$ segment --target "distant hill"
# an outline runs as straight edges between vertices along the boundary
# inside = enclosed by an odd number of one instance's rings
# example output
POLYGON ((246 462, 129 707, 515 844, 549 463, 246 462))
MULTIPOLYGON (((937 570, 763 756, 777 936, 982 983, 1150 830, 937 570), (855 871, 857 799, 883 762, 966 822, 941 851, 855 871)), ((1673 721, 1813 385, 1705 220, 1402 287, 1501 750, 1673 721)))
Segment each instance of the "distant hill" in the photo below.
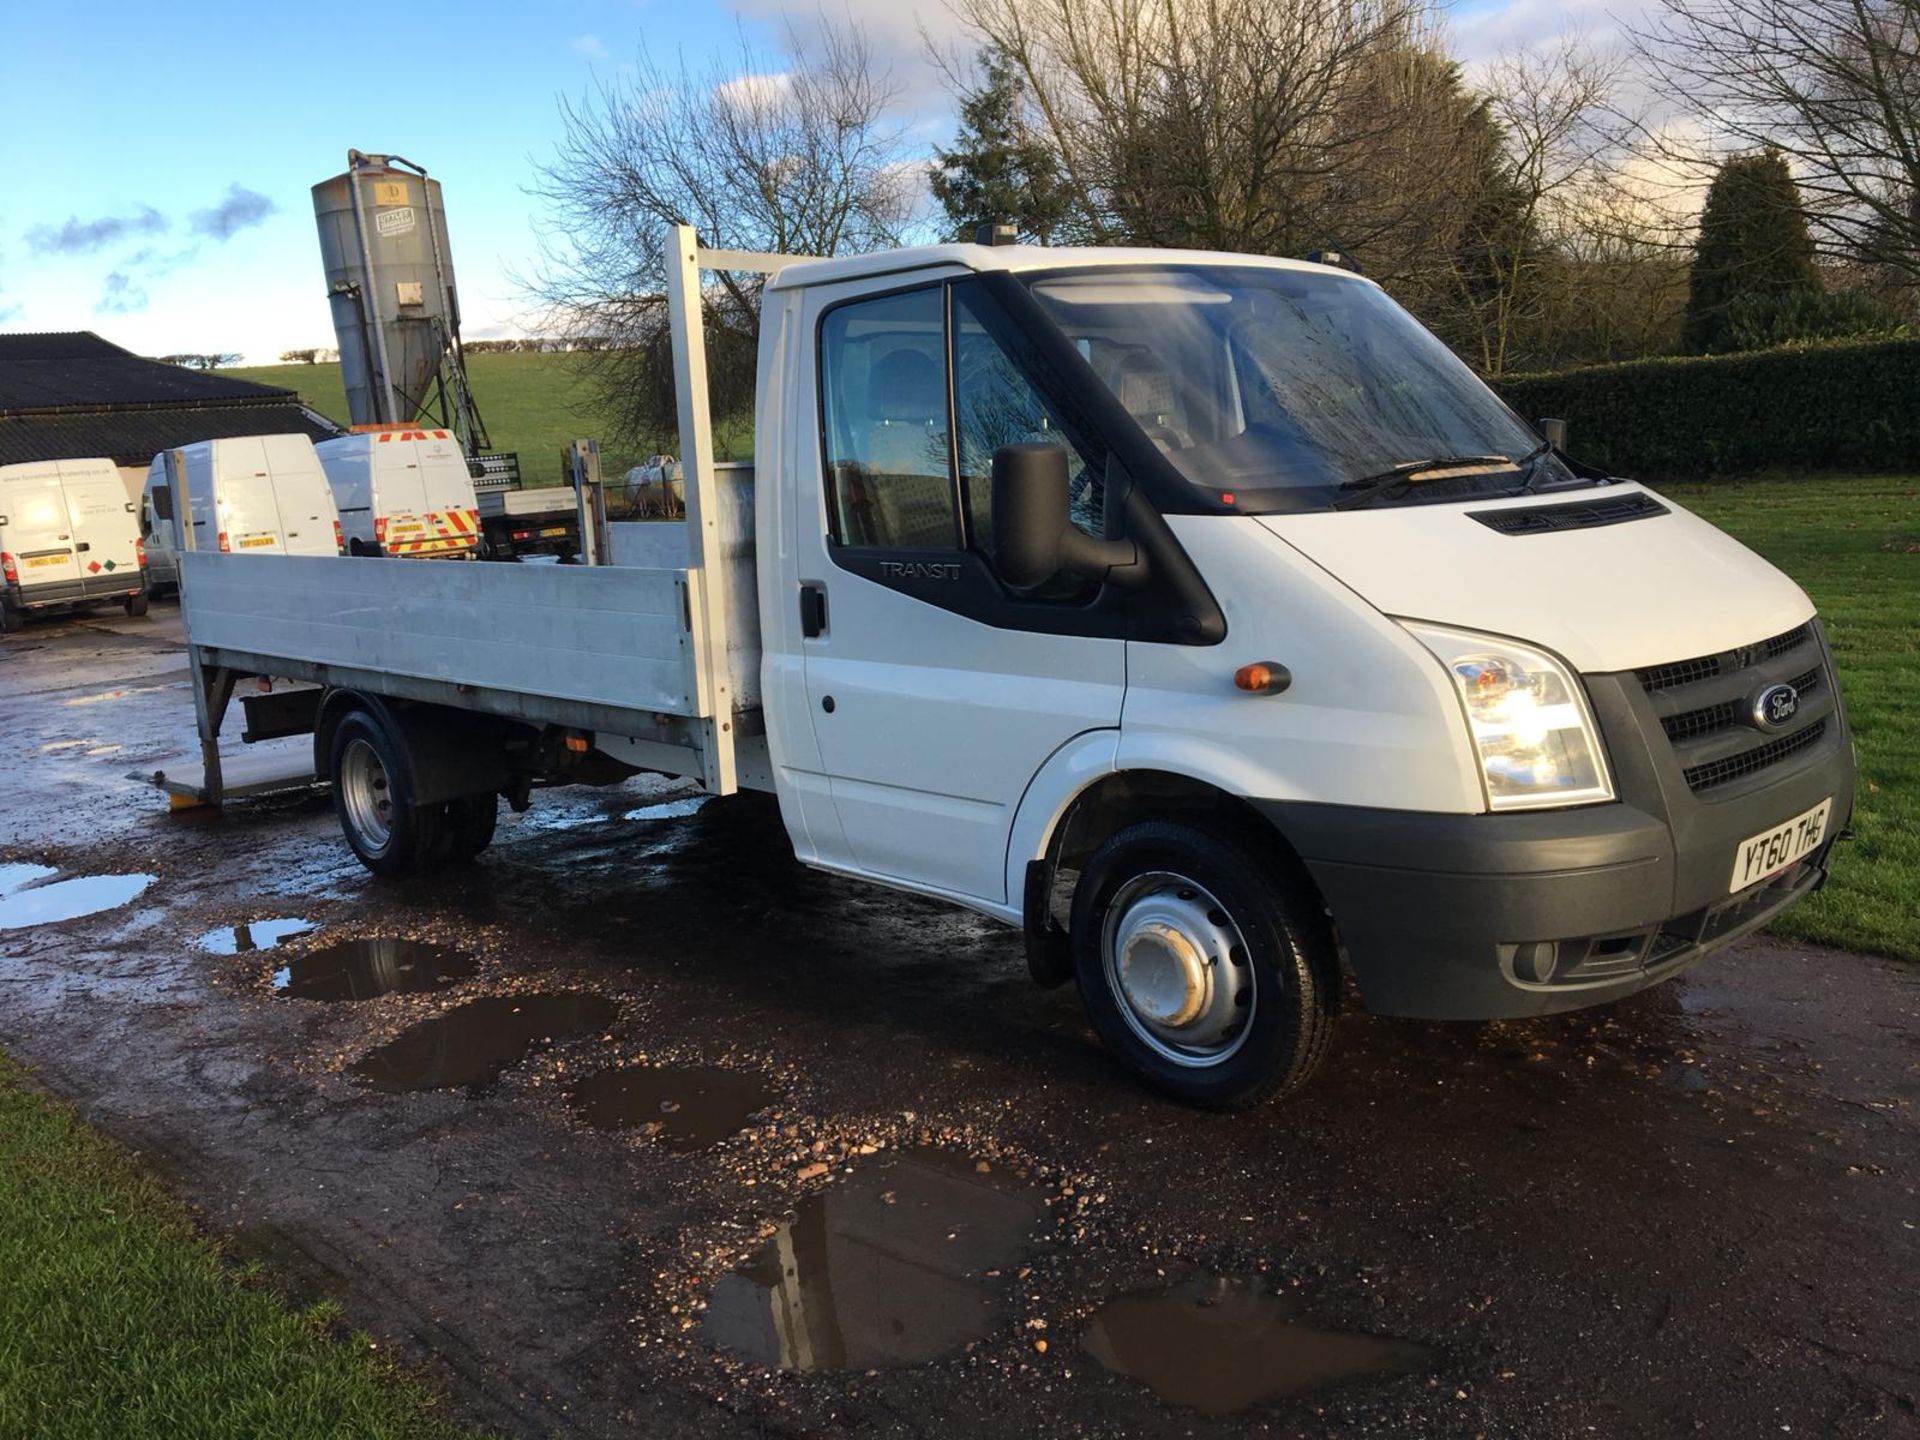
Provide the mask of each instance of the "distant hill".
MULTIPOLYGON (((615 446, 610 441, 579 373, 585 356, 573 353, 509 353, 469 355, 468 365, 474 393, 491 438, 497 449, 518 452, 523 474, 532 482, 548 483, 559 478, 562 452, 573 438, 591 437, 602 441, 602 476, 613 482, 658 447, 615 446)), ((348 417, 338 363, 238 367, 218 372, 295 390, 310 407, 344 425, 348 417)))

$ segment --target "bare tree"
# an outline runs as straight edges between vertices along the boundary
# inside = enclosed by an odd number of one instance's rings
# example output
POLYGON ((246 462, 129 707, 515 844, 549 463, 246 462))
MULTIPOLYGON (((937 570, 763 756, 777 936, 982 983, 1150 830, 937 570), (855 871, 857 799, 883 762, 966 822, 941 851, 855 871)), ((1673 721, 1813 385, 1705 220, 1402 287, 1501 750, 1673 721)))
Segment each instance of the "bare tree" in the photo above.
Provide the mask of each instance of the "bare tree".
MULTIPOLYGON (((715 57, 697 73, 683 61, 665 68, 642 49, 637 65, 597 84, 585 98, 561 103, 562 136, 553 159, 540 168, 532 193, 546 205, 542 265, 526 286, 570 339, 593 342, 587 372, 626 440, 657 442, 676 426, 664 300, 663 246, 669 225, 691 223, 708 246, 824 256, 892 245, 918 200, 923 165, 912 161, 902 127, 890 116, 898 87, 876 64, 862 31, 821 19, 804 49, 791 32, 785 54, 769 57, 741 38, 731 58, 715 57)), ((715 408, 725 416, 750 409, 760 286, 752 276, 722 275, 705 297, 715 408)))
MULTIPOLYGON (((1343 227, 1364 230, 1363 241, 1386 227, 1353 202, 1357 178, 1384 144, 1390 149, 1406 113, 1376 86, 1419 79, 1407 68, 1391 74, 1384 62, 1418 38, 1420 7, 1408 0, 954 0, 960 19, 1015 66, 1039 113, 1085 233, 1095 240, 1286 254, 1335 242, 1356 246, 1343 227)), ((1389 208, 1402 217, 1412 206, 1396 200, 1389 208)))
POLYGON ((1475 364, 1488 375, 1534 359, 1553 289, 1572 280, 1574 254, 1582 244, 1604 237, 1607 225, 1623 218, 1615 188, 1624 154, 1612 104, 1623 64, 1621 57, 1602 55, 1576 40, 1541 49, 1502 53, 1479 79, 1485 103, 1483 190, 1466 220, 1462 241, 1448 256, 1454 295, 1470 325, 1475 364))
POLYGON ((1696 118, 1708 137, 1704 158, 1771 145, 1788 158, 1806 200, 1810 222, 1827 255, 1885 268, 1909 287, 1920 284, 1920 0, 1660 0, 1662 10, 1634 38, 1662 90, 1696 118))

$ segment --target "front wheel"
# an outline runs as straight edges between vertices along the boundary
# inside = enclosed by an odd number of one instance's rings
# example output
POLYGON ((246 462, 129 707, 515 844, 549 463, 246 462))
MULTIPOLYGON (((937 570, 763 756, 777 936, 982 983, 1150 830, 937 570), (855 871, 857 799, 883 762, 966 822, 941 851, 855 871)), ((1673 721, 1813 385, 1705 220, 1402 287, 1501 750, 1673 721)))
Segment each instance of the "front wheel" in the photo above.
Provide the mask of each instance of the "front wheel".
POLYGON ((1183 823, 1150 821, 1129 826, 1109 838, 1087 863, 1076 888, 1072 927, 1078 985, 1091 1022, 1105 1043, 1148 1082, 1183 1101, 1218 1108, 1237 1108, 1296 1091, 1323 1060, 1338 1007, 1339 967, 1334 939, 1312 888, 1276 846, 1183 823))
POLYGON ((365 710, 357 710, 342 719, 332 738, 330 771, 334 808, 347 842, 361 863, 376 875, 393 878, 409 876, 430 868, 437 860, 442 807, 412 802, 410 775, 399 743, 365 710))

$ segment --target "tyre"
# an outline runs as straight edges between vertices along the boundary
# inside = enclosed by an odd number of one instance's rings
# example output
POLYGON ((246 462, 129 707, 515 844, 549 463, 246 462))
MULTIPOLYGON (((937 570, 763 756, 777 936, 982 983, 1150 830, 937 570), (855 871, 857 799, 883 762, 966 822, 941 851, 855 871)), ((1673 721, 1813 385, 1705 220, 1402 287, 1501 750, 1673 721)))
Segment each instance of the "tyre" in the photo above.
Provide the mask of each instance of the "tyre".
POLYGON ((378 553, 376 549, 368 546, 356 537, 348 541, 348 553, 350 557, 359 558, 368 557, 378 553))
POLYGON ((1183 1101, 1215 1108, 1238 1108, 1296 1091, 1323 1060, 1338 1007, 1340 975, 1336 945, 1317 896, 1279 847, 1241 834, 1218 833, 1184 822, 1150 821, 1129 826, 1107 839, 1086 865, 1076 888, 1071 929, 1076 977, 1090 1021, 1105 1044, 1151 1085, 1183 1101))
POLYGON ((447 803, 441 808, 440 823, 442 845, 448 858, 457 861, 470 861, 490 846, 495 836, 499 803, 499 795, 489 793, 464 797, 447 803))
POLYGON ((123 603, 126 614, 130 617, 135 618, 142 617, 148 614, 150 601, 147 593, 143 592, 139 594, 126 597, 123 603))
POLYGON ((25 628, 25 615, 10 603, 0 598, 0 633, 17 633, 25 628))
POLYGON ((439 858, 441 806, 412 804, 410 774, 402 748, 369 712, 357 709, 342 719, 332 738, 329 767, 334 808, 347 842, 361 863, 374 874, 393 879, 413 875, 431 868, 439 858))

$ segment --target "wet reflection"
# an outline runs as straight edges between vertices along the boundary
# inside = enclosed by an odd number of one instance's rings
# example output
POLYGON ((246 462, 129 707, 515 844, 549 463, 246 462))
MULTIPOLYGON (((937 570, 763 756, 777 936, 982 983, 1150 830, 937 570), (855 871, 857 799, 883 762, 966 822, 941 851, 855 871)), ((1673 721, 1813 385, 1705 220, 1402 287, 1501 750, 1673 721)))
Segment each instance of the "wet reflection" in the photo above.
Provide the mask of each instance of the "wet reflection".
POLYGON ((388 1092, 486 1086, 536 1048, 596 1033, 612 1023, 619 1008, 611 998, 579 992, 481 997, 441 1015, 415 1024, 353 1065, 348 1073, 372 1088, 388 1092))
POLYGON ((1219 1277, 1206 1277, 1169 1288, 1117 1297, 1094 1312, 1082 1347, 1108 1369, 1144 1382, 1166 1401, 1211 1413, 1233 1413, 1263 1402, 1297 1396, 1363 1378, 1418 1373, 1431 1363, 1428 1347, 1383 1336, 1319 1329, 1301 1321, 1288 1301, 1253 1284, 1219 1277))
POLYGON ((212 953, 228 955, 273 949, 282 941, 310 934, 315 926, 305 918, 287 917, 257 920, 210 931, 200 937, 199 946, 212 953))
POLYGON ((8 887, 0 890, 0 930, 15 930, 85 917, 124 905, 144 892, 154 882, 154 876, 142 874, 87 876, 35 884, 36 875, 18 875, 29 870, 44 876, 55 872, 36 866, 8 866, 17 876, 8 887))
POLYGON ((746 1127, 750 1117, 773 1102, 776 1094, 764 1080, 750 1073, 714 1066, 635 1066, 601 1072, 578 1082, 569 1093, 569 1102, 585 1123, 599 1129, 645 1129, 657 1133, 667 1148, 677 1151, 706 1149, 746 1127))
POLYGON ((929 1148, 860 1170, 806 1199, 753 1259, 715 1282, 703 1326, 708 1341, 764 1365, 801 1371, 920 1364, 952 1353, 990 1333, 1008 1282, 988 1271, 1011 1273, 1044 1209, 1037 1190, 998 1172, 980 1173, 967 1156, 929 1148))
POLYGON ((393 993, 415 993, 444 989, 475 972, 475 960, 462 952, 423 942, 387 937, 372 937, 339 942, 313 950, 296 958, 274 975, 274 993, 286 998, 331 1002, 366 1000, 393 993))

